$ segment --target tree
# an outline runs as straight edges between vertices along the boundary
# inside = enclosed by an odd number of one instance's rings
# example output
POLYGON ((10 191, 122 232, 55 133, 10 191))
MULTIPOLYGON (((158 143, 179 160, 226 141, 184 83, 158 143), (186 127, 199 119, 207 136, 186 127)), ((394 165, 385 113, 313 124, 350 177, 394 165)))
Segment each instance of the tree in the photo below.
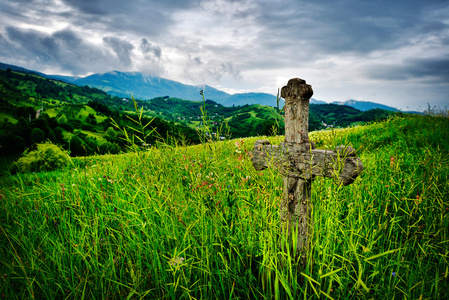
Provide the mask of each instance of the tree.
POLYGON ((21 136, 26 139, 28 139, 31 132, 31 129, 27 120, 25 117, 20 117, 15 125, 13 130, 13 134, 20 136, 21 136))
POLYGON ((115 139, 117 134, 116 133, 112 127, 109 127, 106 132, 105 135, 105 136, 108 140, 112 140, 115 139))
POLYGON ((31 141, 34 143, 40 143, 44 141, 45 137, 45 132, 39 128, 33 128, 31 132, 31 141))
POLYGON ((87 152, 85 148, 85 142, 79 137, 75 135, 71 137, 70 144, 70 152, 71 156, 82 156, 87 154, 87 152))
POLYGON ((91 124, 93 125, 97 125, 97 123, 96 119, 94 115, 90 113, 88 116, 86 121, 91 124))
POLYGON ((57 140, 55 132, 51 129, 50 129, 48 133, 47 137, 51 142, 56 143, 57 143, 57 140))
POLYGON ((38 119, 32 120, 31 125, 31 127, 36 128, 38 128, 44 131, 44 132, 48 132, 51 127, 49 125, 49 121, 48 123, 49 118, 47 114, 43 113, 45 114, 41 114, 41 115, 38 119))
POLYGON ((271 119, 264 121, 261 125, 261 133, 262 135, 271 136, 279 135, 280 134, 280 130, 279 125, 276 121, 276 120, 271 118, 271 119))
POLYGON ((120 153, 120 146, 116 143, 114 143, 106 142, 99 147, 100 153, 105 154, 116 154, 120 153))
POLYGON ((58 122, 60 125, 64 125, 67 124, 67 117, 63 114, 59 117, 58 122))
POLYGON ((54 133, 56 138, 56 142, 58 143, 62 143, 63 139, 63 129, 61 127, 58 127, 54 128, 54 133))

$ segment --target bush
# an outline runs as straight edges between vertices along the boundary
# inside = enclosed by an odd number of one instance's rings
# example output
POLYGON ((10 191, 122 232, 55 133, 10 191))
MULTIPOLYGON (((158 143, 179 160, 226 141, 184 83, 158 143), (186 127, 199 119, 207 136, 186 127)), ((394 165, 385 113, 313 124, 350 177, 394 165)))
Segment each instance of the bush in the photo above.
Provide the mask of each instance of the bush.
POLYGON ((22 157, 19 158, 15 164, 15 166, 19 172, 29 172, 50 171, 54 170, 68 166, 71 162, 69 155, 62 149, 55 145, 51 143, 47 142, 42 144, 37 144, 37 149, 29 152, 25 151, 22 157))

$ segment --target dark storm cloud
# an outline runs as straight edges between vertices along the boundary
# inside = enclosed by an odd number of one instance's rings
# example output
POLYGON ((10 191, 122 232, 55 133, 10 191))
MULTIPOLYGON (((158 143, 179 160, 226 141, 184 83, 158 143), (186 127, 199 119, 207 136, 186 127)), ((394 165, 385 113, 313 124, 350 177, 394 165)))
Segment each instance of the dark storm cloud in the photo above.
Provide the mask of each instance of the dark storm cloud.
POLYGON ((272 1, 262 3, 258 12, 257 21, 264 29, 258 41, 270 49, 281 47, 291 51, 296 51, 300 57, 304 54, 312 54, 310 59, 320 56, 330 54, 336 55, 346 53, 363 54, 378 50, 392 49, 406 43, 408 38, 416 34, 416 31, 432 31, 441 29, 441 23, 428 19, 423 15, 425 7, 431 6, 433 2, 437 7, 442 6, 442 1, 427 1, 407 0, 391 1, 387 0, 373 1, 328 1, 318 0, 313 2, 297 1, 272 1))
POLYGON ((134 48, 134 46, 129 42, 123 39, 111 36, 107 36, 109 37, 104 37, 103 40, 106 44, 110 46, 117 56, 120 62, 125 66, 129 66, 132 64, 131 53, 131 52, 134 48))
POLYGON ((60 45, 56 42, 56 38, 51 35, 44 34, 44 33, 32 30, 25 31, 15 27, 7 27, 6 31, 8 39, 13 43, 17 45, 23 45, 19 48, 22 55, 28 55, 39 61, 46 63, 52 61, 52 59, 58 58, 59 46, 60 45))
POLYGON ((423 83, 433 83, 438 84, 445 83, 449 83, 449 57, 441 57, 443 58, 407 59, 400 63, 395 64, 371 66, 364 73, 369 77, 375 79, 391 80, 395 81, 402 80, 408 80, 410 79, 417 80, 423 83))
POLYGON ((100 15, 122 13, 137 12, 140 10, 146 10, 150 8, 155 11, 164 12, 164 15, 168 10, 175 11, 181 9, 185 9, 197 5, 199 1, 179 0, 154 0, 150 1, 140 0, 133 1, 113 0, 104 1, 102 0, 63 0, 64 3, 78 9, 82 12, 88 14, 95 14, 100 15))
POLYGON ((167 32, 170 26, 176 22, 173 18, 175 12, 183 9, 187 9, 195 5, 198 1, 166 0, 154 0, 150 1, 140 0, 129 1, 117 0, 111 0, 107 1, 101 0, 63 0, 64 3, 74 9, 79 13, 73 13, 72 19, 74 23, 81 25, 87 23, 96 28, 106 28, 112 32, 125 34, 130 31, 143 35, 160 36, 167 32))
POLYGON ((434 77, 438 78, 443 82, 449 84, 449 57, 445 57, 443 58, 416 59, 411 59, 407 61, 408 65, 406 69, 412 76, 417 77, 434 77))
POLYGON ((55 32, 52 36, 54 39, 59 40, 68 48, 70 48, 74 49, 79 46, 83 44, 83 42, 81 38, 76 35, 73 31, 66 29, 63 30, 55 32))
POLYGON ((127 3, 127 1, 110 1, 107 3, 103 1, 91 0, 63 0, 63 2, 72 7, 76 8, 83 13, 87 14, 102 15, 106 14, 112 10, 116 10, 121 8, 121 4, 127 3))
POLYGON ((356 85, 361 95, 367 95, 365 89, 386 79, 400 86, 397 90, 421 80, 431 89, 448 81, 449 5, 448 0, 372 0, 368 1, 344 0, 152 0, 1 0, 0 5, 0 61, 41 70, 45 68, 67 73, 78 74, 114 70, 151 72, 195 84, 215 82, 232 82, 228 89, 259 85, 268 89, 276 77, 290 76, 298 71, 325 86, 333 85, 337 76, 345 78, 339 85, 356 85))
POLYGON ((1 1, 0 4, 0 11, 6 14, 16 17, 21 16, 21 13, 23 13, 19 10, 17 10, 17 6, 20 5, 26 6, 26 5, 30 4, 31 0, 18 0, 16 1, 1 1))
POLYGON ((141 41, 140 49, 142 53, 143 53, 146 60, 155 60, 153 59, 160 60, 161 58, 162 49, 157 45, 155 45, 147 40, 148 39, 143 38, 141 41))
POLYGON ((85 41, 73 31, 66 29, 49 34, 33 30, 24 30, 14 27, 6 27, 6 37, 0 39, 0 48, 2 55, 7 55, 14 58, 19 61, 23 61, 33 65, 39 65, 56 68, 63 70, 69 70, 75 74, 84 74, 88 72, 97 72, 104 71, 104 66, 126 66, 130 64, 129 49, 132 45, 119 39, 110 37, 106 39, 110 46, 115 52, 119 59, 119 63, 113 54, 85 41))

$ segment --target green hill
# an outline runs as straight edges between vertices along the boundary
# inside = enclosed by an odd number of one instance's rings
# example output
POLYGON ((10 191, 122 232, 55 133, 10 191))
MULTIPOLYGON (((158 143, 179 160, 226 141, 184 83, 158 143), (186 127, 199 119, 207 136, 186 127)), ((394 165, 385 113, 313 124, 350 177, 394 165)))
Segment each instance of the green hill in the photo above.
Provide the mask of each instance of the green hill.
MULTIPOLYGON (((136 118, 136 108, 132 100, 112 96, 101 90, 84 86, 78 86, 60 81, 42 77, 38 74, 8 70, 0 70, 0 156, 17 155, 36 143, 49 140, 70 150, 72 156, 111 153, 126 151, 126 144, 123 133, 113 126, 111 119, 115 120, 120 128, 139 127, 129 118, 136 118), (117 131, 115 135, 105 135, 110 126, 117 131)), ((142 109, 143 123, 151 122, 148 131, 155 130, 153 135, 147 138, 146 144, 153 144, 159 140, 183 141, 188 144, 194 144, 200 141, 197 131, 202 131, 206 125, 211 139, 245 137, 263 135, 284 134, 283 116, 275 108, 261 105, 248 105, 227 107, 210 100, 202 101, 189 101, 176 98, 160 97, 146 101, 136 100, 137 108, 142 109)), ((386 118, 393 113, 381 110, 374 110, 363 112, 346 106, 334 105, 318 105, 310 104, 310 131, 331 127, 345 127, 386 118)))
MULTIPOLYGON (((27 73, 21 73, 8 70, 0 72, 0 155, 16 155, 35 143, 48 139, 71 151, 71 155, 89 155, 95 153, 116 153, 126 146, 119 131, 114 139, 105 136, 107 129, 112 126, 111 117, 122 127, 135 125, 127 116, 135 115, 134 103, 117 97, 112 97, 103 91, 85 86, 81 87, 27 73)), ((155 118, 148 129, 157 128, 157 136, 150 137, 148 143, 154 143, 156 139, 165 139, 169 137, 182 138, 189 142, 195 143, 199 142, 198 136, 194 130, 184 125, 166 121, 160 118, 155 118)), ((152 119, 152 115, 146 115, 143 121, 148 122, 152 119)))
MULTIPOLYGON (((5 298, 23 298, 50 299, 73 298, 228 299, 248 298, 261 299, 444 299, 448 298, 449 186, 449 119, 425 116, 391 117, 386 121, 364 126, 311 132, 310 137, 320 149, 331 149, 340 144, 350 145, 356 149, 365 169, 351 186, 343 187, 330 180, 316 178, 313 183, 311 199, 313 206, 313 230, 306 268, 301 268, 285 249, 289 248, 280 232, 279 202, 283 194, 283 179, 275 169, 255 171, 249 158, 256 137, 190 146, 172 146, 161 144, 148 150, 117 155, 98 155, 71 159, 75 165, 51 172, 26 173, 0 177, 0 291, 5 298)), ((284 137, 268 137, 274 145, 284 137)))
MULTIPOLYGON (((81 155, 110 152, 115 153, 126 147, 118 131, 116 139, 107 139, 105 135, 108 128, 112 126, 110 118, 114 119, 121 128, 135 125, 126 116, 136 116, 135 107, 132 100, 114 97, 98 89, 78 86, 42 77, 37 74, 15 72, 10 70, 0 71, 0 125, 0 155, 18 154, 35 143, 48 139, 71 151, 72 155, 81 155)), ((157 98, 150 101, 137 100, 138 108, 143 108, 144 121, 148 122, 154 118, 149 129, 156 128, 156 134, 148 142, 153 143, 158 139, 176 138, 191 143, 198 143, 199 139, 196 129, 203 126, 205 109, 208 115, 206 119, 213 133, 222 128, 221 132, 237 137, 251 136, 270 133, 274 118, 281 119, 280 115, 272 108, 258 105, 228 108, 211 101, 188 101, 170 98, 157 98), (251 123, 251 127, 242 127, 246 123, 251 123), (226 121, 229 128, 223 128, 226 121), (240 124, 237 120, 245 120, 240 124), (241 117, 244 113, 251 113, 241 117)))

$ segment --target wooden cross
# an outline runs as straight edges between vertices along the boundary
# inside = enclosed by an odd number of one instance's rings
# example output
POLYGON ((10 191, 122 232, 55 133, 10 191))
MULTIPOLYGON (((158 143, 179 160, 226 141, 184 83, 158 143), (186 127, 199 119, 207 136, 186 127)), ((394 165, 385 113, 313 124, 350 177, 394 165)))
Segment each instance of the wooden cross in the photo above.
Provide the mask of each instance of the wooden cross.
POLYGON ((285 141, 278 146, 273 145, 267 140, 256 140, 252 155, 252 161, 256 170, 262 170, 272 165, 278 168, 284 176, 284 184, 283 197, 280 207, 280 217, 283 231, 288 235, 288 240, 295 256, 301 254, 301 263, 305 263, 309 240, 308 240, 312 226, 311 211, 311 183, 315 176, 337 178, 341 184, 346 185, 351 184, 363 169, 362 161, 355 155, 355 150, 349 146, 338 146, 334 151, 314 149, 314 143, 310 142, 308 136, 309 100, 314 93, 310 85, 306 84, 306 81, 298 78, 293 78, 281 89, 281 97, 285 99, 285 141))

